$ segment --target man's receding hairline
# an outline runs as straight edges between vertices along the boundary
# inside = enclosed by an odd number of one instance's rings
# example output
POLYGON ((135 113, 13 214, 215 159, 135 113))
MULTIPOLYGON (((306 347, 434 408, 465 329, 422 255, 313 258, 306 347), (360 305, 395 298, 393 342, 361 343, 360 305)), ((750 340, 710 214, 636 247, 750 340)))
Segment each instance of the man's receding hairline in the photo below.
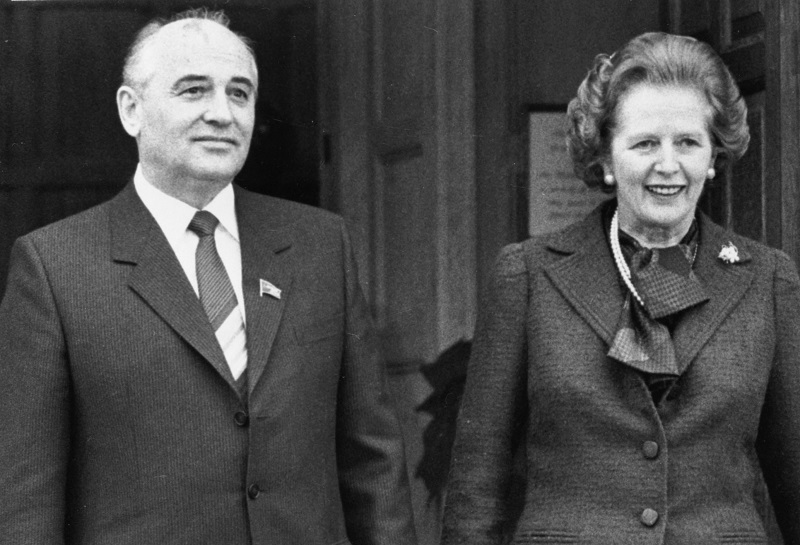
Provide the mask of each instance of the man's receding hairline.
POLYGON ((226 25, 214 19, 194 17, 174 20, 154 20, 143 27, 137 35, 135 46, 131 49, 123 69, 123 84, 139 90, 144 89, 152 77, 155 69, 146 70, 143 60, 148 52, 159 45, 159 36, 162 36, 165 29, 174 25, 177 32, 177 26, 181 26, 181 30, 188 30, 198 33, 204 32, 204 23, 214 24, 229 32, 244 48, 249 55, 256 75, 258 71, 254 52, 250 42, 247 38, 233 31, 226 25))

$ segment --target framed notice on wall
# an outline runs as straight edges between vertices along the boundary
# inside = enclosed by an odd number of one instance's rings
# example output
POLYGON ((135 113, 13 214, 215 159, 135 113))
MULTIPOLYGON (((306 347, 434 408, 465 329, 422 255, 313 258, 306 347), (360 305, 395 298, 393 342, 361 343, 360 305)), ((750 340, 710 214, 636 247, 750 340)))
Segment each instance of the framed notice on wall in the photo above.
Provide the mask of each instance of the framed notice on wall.
POLYGON ((598 204, 611 197, 596 189, 590 189, 574 175, 571 161, 566 144, 567 123, 565 106, 530 106, 529 111, 529 186, 528 227, 530 235, 541 234, 557 230, 583 218, 598 204))

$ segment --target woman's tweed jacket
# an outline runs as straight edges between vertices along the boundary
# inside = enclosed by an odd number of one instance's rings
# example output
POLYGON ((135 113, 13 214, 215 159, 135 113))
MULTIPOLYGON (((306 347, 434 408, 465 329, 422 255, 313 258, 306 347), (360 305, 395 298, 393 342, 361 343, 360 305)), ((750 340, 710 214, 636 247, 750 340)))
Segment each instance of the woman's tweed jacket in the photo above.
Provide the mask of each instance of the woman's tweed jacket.
POLYGON ((675 329, 674 339, 681 376, 656 407, 640 373, 606 356, 620 313, 624 294, 601 223, 601 206, 584 220, 560 232, 505 247, 498 260, 489 293, 481 310, 458 427, 444 519, 443 544, 498 544, 509 531, 515 543, 654 544, 687 545, 767 543, 755 495, 762 468, 787 545, 800 543, 800 282, 794 265, 785 254, 726 231, 700 215, 700 244, 694 268, 711 300, 686 312, 675 329), (512 522, 516 509, 503 499, 515 486, 523 489, 518 523, 512 522), (728 264, 717 256, 728 241, 738 248, 741 261, 728 264), (523 469, 514 472, 514 451, 522 452, 523 469))

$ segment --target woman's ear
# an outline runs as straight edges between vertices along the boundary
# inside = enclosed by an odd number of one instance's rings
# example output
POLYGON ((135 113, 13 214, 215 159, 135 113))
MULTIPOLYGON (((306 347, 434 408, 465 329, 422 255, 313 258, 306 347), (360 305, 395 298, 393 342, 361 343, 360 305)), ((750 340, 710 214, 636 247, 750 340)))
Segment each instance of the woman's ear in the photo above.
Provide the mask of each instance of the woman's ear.
POLYGON ((609 161, 603 161, 601 164, 604 173, 603 178, 604 183, 610 187, 616 186, 616 181, 609 161))
POLYGON ((131 87, 123 85, 118 89, 116 97, 117 99, 118 112, 123 126, 126 132, 131 136, 135 138, 139 135, 141 128, 141 106, 139 94, 131 87))
POLYGON ((719 152, 719 148, 715 148, 712 153, 708 169, 706 175, 706 179, 709 181, 713 180, 717 174, 715 169, 716 159, 719 152))

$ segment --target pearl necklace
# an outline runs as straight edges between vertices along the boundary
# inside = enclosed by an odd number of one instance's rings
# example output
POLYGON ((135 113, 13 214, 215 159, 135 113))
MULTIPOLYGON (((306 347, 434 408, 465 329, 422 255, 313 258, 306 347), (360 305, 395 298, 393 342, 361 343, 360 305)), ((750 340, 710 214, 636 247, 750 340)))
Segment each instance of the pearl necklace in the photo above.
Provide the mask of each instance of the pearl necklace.
POLYGON ((624 282, 634 297, 643 308, 644 303, 633 284, 631 280, 631 273, 628 265, 623 256, 619 241, 619 233, 618 210, 616 210, 612 219, 609 233, 612 252, 617 268, 624 282))

